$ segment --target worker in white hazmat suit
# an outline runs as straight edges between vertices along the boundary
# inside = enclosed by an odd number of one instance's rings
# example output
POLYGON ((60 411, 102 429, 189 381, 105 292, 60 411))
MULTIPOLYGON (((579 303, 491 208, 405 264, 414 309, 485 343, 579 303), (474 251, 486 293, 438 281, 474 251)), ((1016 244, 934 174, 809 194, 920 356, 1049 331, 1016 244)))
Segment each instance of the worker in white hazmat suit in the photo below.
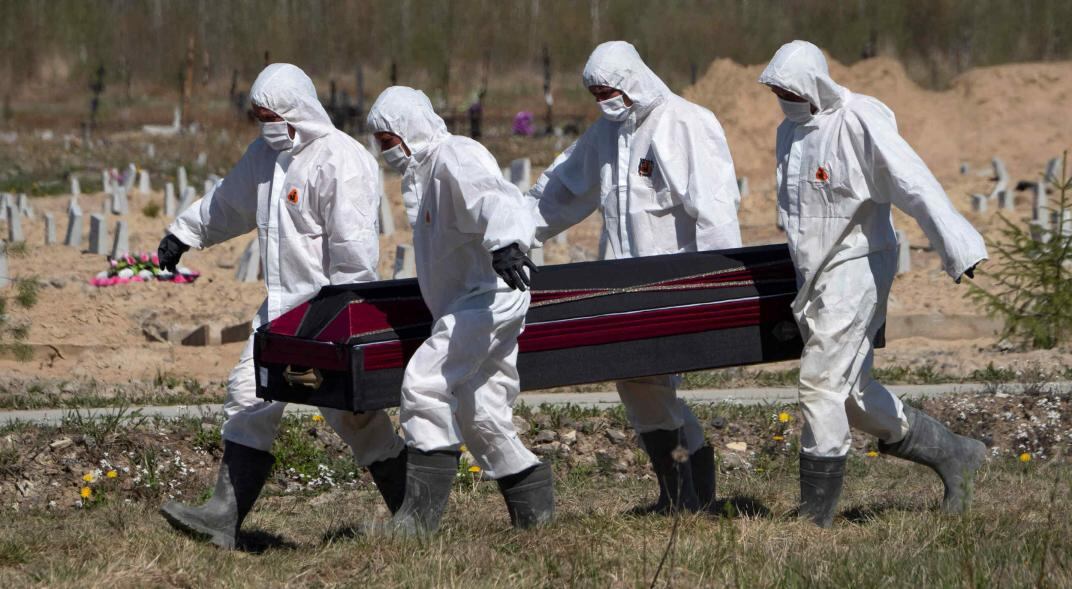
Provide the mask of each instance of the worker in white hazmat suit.
MULTIPOLYGON (((256 229, 268 295, 253 320, 254 329, 313 297, 323 285, 375 281, 378 258, 377 214, 379 210, 376 161, 358 142, 334 128, 318 99, 312 82, 299 68, 288 64, 272 64, 260 72, 249 94, 262 131, 232 170, 201 199, 192 204, 170 225, 159 249, 160 266, 172 269, 188 248, 207 248, 256 229)), ((161 509, 168 521, 183 531, 207 537, 220 546, 233 547, 239 527, 258 496, 274 461, 270 451, 286 404, 256 398, 252 335, 229 377, 223 429, 224 452, 214 496, 198 508, 171 501, 161 509)), ((352 449, 357 464, 368 467, 391 511, 398 509, 404 490, 405 455, 403 442, 383 411, 360 413, 323 409, 322 415, 352 449)))
POLYGON ((804 418, 800 458, 801 514, 823 527, 831 525, 840 493, 852 426, 878 437, 881 451, 932 467, 945 483, 944 510, 958 513, 968 506, 972 476, 986 458, 983 443, 954 434, 936 420, 902 402, 871 377, 874 338, 885 321, 887 300, 896 270, 897 247, 890 206, 895 205, 920 223, 949 276, 959 282, 963 274, 972 277, 975 266, 988 257, 982 237, 955 209, 932 173, 898 132, 893 112, 876 99, 849 91, 831 80, 823 53, 811 43, 795 41, 780 48, 758 81, 774 91, 786 117, 777 132, 778 207, 798 276, 799 294, 792 306, 804 340, 800 371, 800 403, 804 418))
MULTIPOLYGON (((604 220, 602 256, 613 259, 741 247, 737 210, 740 198, 733 163, 722 127, 711 112, 672 93, 646 65, 631 44, 619 41, 603 43, 593 51, 583 71, 583 83, 596 98, 604 115, 551 164, 528 194, 536 223, 537 246, 600 209, 604 220)), ((678 508, 693 510, 708 506, 715 495, 715 469, 713 449, 705 442, 703 430, 690 409, 676 395, 677 376, 667 375, 618 382, 617 388, 631 422, 652 462, 661 493, 655 504, 636 511, 666 513, 678 508), (689 460, 675 460, 672 452, 680 445, 688 449, 689 460)))
POLYGON ((437 529, 458 467, 460 446, 464 443, 486 476, 497 480, 514 526, 523 528, 549 522, 553 515, 553 484, 550 466, 541 462, 521 443, 512 421, 512 405, 520 391, 517 367, 518 340, 530 301, 526 268, 536 269, 525 255, 532 243, 534 228, 519 190, 503 178, 495 159, 482 145, 468 138, 451 135, 423 92, 404 87, 387 88, 369 111, 368 126, 380 143, 385 162, 401 174, 404 198, 412 212, 417 277, 422 295, 434 320, 430 336, 411 357, 404 372, 400 418, 408 449, 406 493, 402 507, 380 531, 403 534, 430 533, 437 529))

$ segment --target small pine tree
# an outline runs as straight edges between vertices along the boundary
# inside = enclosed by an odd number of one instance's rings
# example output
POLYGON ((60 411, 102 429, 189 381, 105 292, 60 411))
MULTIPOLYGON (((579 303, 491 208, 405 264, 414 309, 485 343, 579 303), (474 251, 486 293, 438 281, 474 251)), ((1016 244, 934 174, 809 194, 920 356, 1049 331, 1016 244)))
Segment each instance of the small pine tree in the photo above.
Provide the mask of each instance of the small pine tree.
POLYGON ((985 273, 995 284, 990 290, 971 284, 969 296, 984 307, 991 317, 1000 317, 1004 322, 1003 337, 1019 341, 1032 347, 1048 349, 1069 341, 1072 331, 1072 180, 1067 176, 1067 151, 1063 157, 1059 178, 1041 179, 1050 183, 1058 197, 1053 206, 1041 208, 1040 214, 1046 221, 1026 229, 999 214, 1003 225, 1000 240, 988 243, 992 259, 985 273))

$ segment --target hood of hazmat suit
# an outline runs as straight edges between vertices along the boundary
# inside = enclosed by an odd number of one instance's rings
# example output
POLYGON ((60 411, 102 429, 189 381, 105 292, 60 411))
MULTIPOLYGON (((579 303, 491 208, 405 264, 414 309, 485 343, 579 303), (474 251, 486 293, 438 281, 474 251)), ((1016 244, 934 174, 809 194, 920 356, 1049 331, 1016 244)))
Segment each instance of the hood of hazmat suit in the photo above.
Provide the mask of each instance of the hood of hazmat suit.
MULTIPOLYGON (((445 123, 435 112, 428 98, 423 92, 406 87, 395 86, 384 90, 371 108, 367 117, 367 124, 371 133, 378 130, 398 129, 388 131, 402 138, 411 153, 410 169, 426 161, 430 150, 451 135, 445 123), (420 103, 421 108, 412 111, 403 105, 420 103)), ((421 191, 414 183, 419 175, 403 173, 403 182, 402 189, 404 206, 410 226, 415 226, 418 204, 416 200, 421 191)))
POLYGON ((322 286, 376 280, 379 251, 377 224, 380 195, 376 184, 378 168, 374 158, 354 139, 335 129, 318 99, 312 81, 300 68, 287 64, 271 64, 258 76, 251 90, 251 102, 274 111, 296 130, 293 148, 277 153, 259 137, 248 146, 240 161, 206 195, 183 210, 167 231, 194 248, 206 248, 256 229, 268 298, 256 316, 255 325, 271 320, 314 296, 322 286))
POLYGON ((525 252, 532 246, 534 228, 518 188, 504 179, 496 160, 481 144, 468 138, 451 135, 425 95, 420 91, 405 87, 390 87, 382 93, 370 110, 367 121, 370 132, 388 132, 399 136, 411 150, 413 160, 405 170, 402 185, 405 199, 414 209, 414 243, 418 278, 424 299, 435 318, 463 308, 516 307, 529 295, 509 289, 493 270, 490 252, 517 242, 525 252))
POLYGON ((800 372, 800 400, 805 423, 801 433, 801 451, 809 456, 844 457, 851 444, 850 425, 885 440, 901 440, 908 428, 900 400, 871 378, 874 339, 885 322, 887 302, 896 271, 897 243, 890 208, 895 205, 917 221, 941 258, 945 271, 955 279, 987 256, 983 238, 954 207, 925 163, 899 134, 894 114, 879 100, 844 89, 831 79, 825 57, 815 45, 795 40, 779 49, 758 80, 762 84, 787 90, 804 98, 818 111, 801 123, 786 119, 777 129, 776 168, 779 216, 784 225, 800 288, 793 309, 804 340, 800 372))
POLYGON ((645 64, 633 46, 620 40, 599 45, 590 56, 582 75, 585 86, 600 85, 620 90, 634 102, 628 117, 619 123, 602 116, 546 170, 529 193, 530 205, 537 220, 537 240, 539 244, 580 221, 599 208, 604 218, 602 257, 612 259, 703 250, 729 249, 741 246, 737 212, 740 198, 733 163, 722 126, 711 112, 676 95, 645 64))

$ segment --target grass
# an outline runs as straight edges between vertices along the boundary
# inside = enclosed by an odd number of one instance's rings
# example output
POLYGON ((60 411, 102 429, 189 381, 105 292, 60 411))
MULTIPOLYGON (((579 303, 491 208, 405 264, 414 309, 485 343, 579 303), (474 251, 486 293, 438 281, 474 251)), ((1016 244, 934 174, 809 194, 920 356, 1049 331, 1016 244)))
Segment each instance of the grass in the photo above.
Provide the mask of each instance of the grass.
MULTIPOLYGON (((290 586, 511 587, 650 587, 675 523, 671 518, 627 516, 622 512, 653 494, 651 481, 619 481, 599 476, 559 477, 557 522, 549 528, 528 532, 512 531, 493 482, 457 487, 439 535, 426 541, 368 539, 339 532, 344 526, 384 515, 374 488, 336 490, 315 496, 265 496, 247 522, 246 547, 261 554, 219 551, 171 532, 150 502, 108 503, 74 513, 33 512, 10 515, 0 533, 0 584, 7 586, 290 586)), ((991 465, 979 482, 974 511, 964 518, 944 516, 934 510, 940 492, 936 480, 919 467, 891 459, 856 459, 842 502, 842 514, 831 530, 820 530, 791 516, 796 482, 792 467, 755 474, 733 471, 721 477, 719 494, 740 508, 736 517, 692 516, 682 518, 656 585, 686 587, 722 586, 771 587, 836 586, 1068 586, 1072 581, 1072 518, 1067 518, 1072 480, 1067 465, 1025 466, 1007 461, 991 465)))
MULTIPOLYGON (((126 412, 93 420, 75 411, 58 427, 11 424, 0 428, 0 492, 14 495, 0 504, 0 587, 282 586, 523 587, 893 586, 1068 586, 1072 581, 1072 465, 1056 446, 1051 458, 1021 462, 1008 452, 992 459, 979 478, 973 512, 962 518, 939 514, 940 482, 926 468, 887 457, 868 458, 860 448, 851 456, 840 515, 832 530, 820 530, 793 517, 797 488, 795 416, 780 420, 778 406, 694 405, 694 410, 722 454, 717 514, 670 518, 629 516, 626 510, 653 498, 655 487, 641 452, 629 441, 616 445, 606 442, 611 428, 628 431, 623 411, 568 406, 518 407, 516 413, 530 424, 527 438, 544 429, 576 429, 598 445, 582 452, 611 451, 610 462, 629 454, 626 471, 594 460, 555 459, 558 521, 549 528, 528 532, 512 531, 496 484, 462 471, 440 534, 424 541, 372 539, 353 534, 352 525, 387 515, 376 490, 350 460, 349 448, 316 417, 284 417, 274 449, 278 465, 245 529, 242 552, 223 552, 174 533, 155 512, 171 496, 203 501, 218 466, 220 416, 122 419, 126 412), (748 439, 750 467, 734 467, 726 458, 726 441, 748 439), (11 508, 26 480, 55 505, 40 501, 11 508), (82 486, 93 488, 80 510, 71 506, 82 486), (762 442, 785 432, 786 443, 762 442)), ((1026 410, 1030 397, 1008 399, 1026 410)))
POLYGON ((192 378, 180 377, 167 372, 159 372, 151 381, 126 383, 121 385, 109 385, 95 380, 77 381, 35 379, 28 381, 14 381, 0 384, 0 410, 16 410, 110 408, 151 405, 194 405, 220 403, 223 398, 219 383, 207 385, 192 378))
POLYGON ((145 217, 150 218, 156 218, 160 215, 162 208, 159 203, 155 201, 151 201, 142 208, 142 213, 145 217))

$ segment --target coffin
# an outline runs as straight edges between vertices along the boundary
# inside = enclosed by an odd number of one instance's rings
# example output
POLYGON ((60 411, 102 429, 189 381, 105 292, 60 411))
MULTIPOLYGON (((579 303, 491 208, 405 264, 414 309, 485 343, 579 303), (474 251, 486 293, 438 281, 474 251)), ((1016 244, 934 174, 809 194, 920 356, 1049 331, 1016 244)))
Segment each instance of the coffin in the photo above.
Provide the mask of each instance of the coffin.
MULTIPOLYGON (((532 302, 519 343, 518 367, 523 390, 772 362, 800 357, 802 343, 789 306, 797 293, 795 273, 785 244, 726 250, 547 266, 532 277, 532 302)), ((325 287, 316 297, 261 327, 254 336, 258 397, 353 411, 366 411, 398 405, 405 362, 429 333, 431 318, 414 279, 325 287)))

